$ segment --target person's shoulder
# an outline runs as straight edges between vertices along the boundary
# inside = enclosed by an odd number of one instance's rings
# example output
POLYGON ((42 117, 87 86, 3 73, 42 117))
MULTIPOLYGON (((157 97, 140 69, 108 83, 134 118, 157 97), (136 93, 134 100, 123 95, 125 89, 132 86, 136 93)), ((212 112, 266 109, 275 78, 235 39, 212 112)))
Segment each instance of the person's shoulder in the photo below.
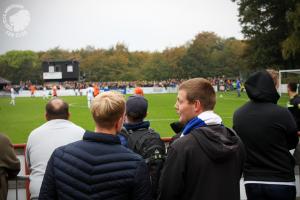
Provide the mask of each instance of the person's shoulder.
POLYGON ((282 113, 289 113, 289 112, 288 108, 281 106, 282 105, 273 104, 273 111, 277 112, 276 111, 279 113, 279 112, 282 113))
POLYGON ((121 146, 121 151, 118 153, 121 155, 125 155, 130 158, 138 161, 143 161, 143 160, 142 156, 134 152, 130 149, 125 147, 122 145, 121 146))
POLYGON ((67 122, 70 126, 71 127, 77 129, 79 129, 77 130, 83 133, 85 132, 85 129, 84 129, 78 125, 71 121, 67 120, 66 119, 66 124, 67 122))
MULTIPOLYGON (((191 144, 195 143, 196 141, 193 135, 191 133, 182 137, 180 137, 177 139, 171 144, 172 148, 179 150, 191 147, 193 146, 191 144)), ((198 130, 194 130, 192 131, 196 131, 198 130)))
POLYGON ((300 104, 300 96, 298 95, 296 95, 293 99, 292 98, 293 102, 297 103, 295 104, 300 104))
POLYGON ((271 108, 269 113, 273 116, 274 119, 277 119, 281 121, 283 120, 283 121, 287 119, 290 119, 292 116, 291 112, 288 109, 288 108, 275 104, 272 105, 274 106, 269 108, 271 108))
POLYGON ((83 141, 82 140, 78 140, 80 141, 76 141, 62 146, 56 148, 53 153, 55 157, 61 156, 65 153, 67 152, 69 153, 75 150, 76 152, 80 147, 81 143, 83 143, 83 141))
POLYGON ((148 131, 156 134, 159 135, 160 138, 160 133, 158 131, 151 127, 149 127, 148 131))
POLYGON ((47 128, 48 121, 44 123, 43 124, 36 128, 31 131, 28 137, 28 139, 30 139, 34 137, 35 137, 35 135, 39 134, 44 132, 45 128, 46 130, 47 128))
POLYGON ((253 107, 253 102, 252 101, 248 101, 242 105, 238 108, 236 109, 234 113, 238 113, 241 112, 246 109, 250 109, 251 107, 252 105, 253 107))
POLYGON ((9 138, 5 135, 4 134, 0 134, 0 145, 3 146, 11 146, 11 142, 9 138))

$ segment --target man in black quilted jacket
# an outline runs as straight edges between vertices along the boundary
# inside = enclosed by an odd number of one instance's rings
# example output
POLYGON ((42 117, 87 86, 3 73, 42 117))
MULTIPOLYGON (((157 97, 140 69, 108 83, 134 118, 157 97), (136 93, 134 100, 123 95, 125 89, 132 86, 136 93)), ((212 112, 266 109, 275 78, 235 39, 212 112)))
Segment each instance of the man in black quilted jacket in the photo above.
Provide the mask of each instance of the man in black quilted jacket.
POLYGON ((120 144, 120 139, 116 135, 121 129, 123 124, 125 112, 125 100, 122 94, 111 92, 104 92, 97 96, 92 103, 91 110, 96 127, 94 132, 86 131, 82 141, 76 142, 57 148, 52 155, 48 163, 46 171, 41 188, 39 199, 104 199, 125 200, 130 199, 137 200, 141 199, 146 200, 151 199, 151 187, 149 173, 145 161, 138 155, 120 144))

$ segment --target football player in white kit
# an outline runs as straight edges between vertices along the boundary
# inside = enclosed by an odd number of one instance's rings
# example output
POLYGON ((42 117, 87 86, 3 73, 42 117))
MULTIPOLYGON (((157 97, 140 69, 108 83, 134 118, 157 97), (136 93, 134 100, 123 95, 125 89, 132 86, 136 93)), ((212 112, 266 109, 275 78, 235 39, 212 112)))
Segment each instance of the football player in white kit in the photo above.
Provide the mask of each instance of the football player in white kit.
POLYGON ((43 98, 44 100, 49 98, 48 97, 49 92, 48 92, 46 87, 44 84, 43 91, 43 98))
POLYGON ((10 90, 11 94, 11 99, 10 104, 14 106, 15 106, 15 97, 16 97, 14 88, 12 86, 10 90))
POLYGON ((87 93, 87 98, 88 108, 90 108, 92 101, 94 97, 93 95, 94 91, 94 89, 90 83, 89 86, 86 91, 87 93))

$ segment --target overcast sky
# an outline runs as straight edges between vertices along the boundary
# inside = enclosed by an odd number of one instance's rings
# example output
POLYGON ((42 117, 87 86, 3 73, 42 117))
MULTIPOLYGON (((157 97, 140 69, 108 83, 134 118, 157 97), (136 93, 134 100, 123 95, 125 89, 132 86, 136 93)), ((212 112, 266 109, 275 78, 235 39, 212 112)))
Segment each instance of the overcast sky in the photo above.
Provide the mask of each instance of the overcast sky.
MULTIPOLYGON (((61 48, 72 50, 85 47, 89 45, 99 48, 108 48, 119 42, 125 43, 128 47, 130 51, 141 50, 154 51, 185 44, 188 41, 193 39, 196 34, 202 31, 212 31, 224 38, 235 37, 242 40, 241 28, 237 16, 237 5, 229 0, 0 0, 0 14, 1 18, 0 29, 0 55, 10 50, 23 50, 27 49, 36 51, 45 50, 58 46, 61 48), (30 14, 30 18, 29 25, 21 32, 24 36, 17 38, 13 35, 8 35, 3 18, 9 21, 9 16, 13 15, 20 10, 16 9, 9 9, 14 5, 20 5, 24 6, 23 10, 30 14)), ((19 24, 24 25, 24 17, 18 18, 19 24)))

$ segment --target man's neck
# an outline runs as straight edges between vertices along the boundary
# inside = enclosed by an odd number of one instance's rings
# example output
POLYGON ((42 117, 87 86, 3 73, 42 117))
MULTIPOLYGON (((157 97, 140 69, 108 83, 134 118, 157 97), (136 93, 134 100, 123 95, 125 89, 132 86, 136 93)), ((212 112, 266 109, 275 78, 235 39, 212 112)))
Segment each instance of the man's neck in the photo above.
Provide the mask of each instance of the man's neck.
POLYGON ((95 127, 95 132, 98 133, 108 134, 112 135, 116 135, 117 131, 113 128, 112 129, 108 129, 100 127, 95 127))

